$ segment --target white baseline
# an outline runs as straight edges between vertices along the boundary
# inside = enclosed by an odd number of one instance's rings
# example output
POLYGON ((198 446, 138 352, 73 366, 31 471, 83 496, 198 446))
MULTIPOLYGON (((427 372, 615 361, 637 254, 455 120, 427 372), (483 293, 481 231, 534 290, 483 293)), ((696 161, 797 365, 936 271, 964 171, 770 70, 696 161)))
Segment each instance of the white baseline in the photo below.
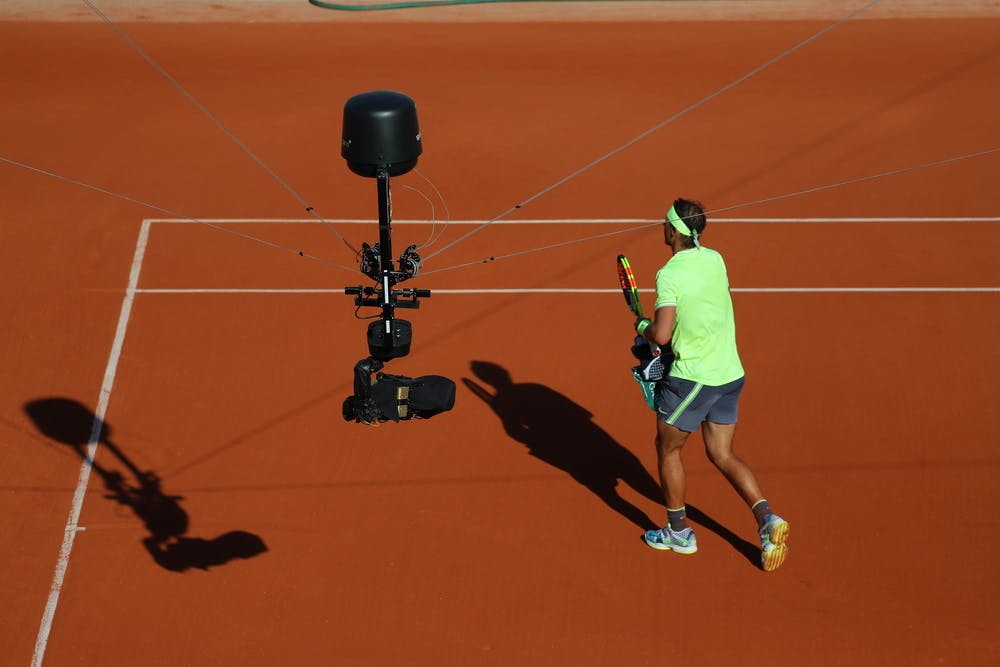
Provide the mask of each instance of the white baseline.
MULTIPOLYGON (((765 287, 761 288, 747 287, 743 288, 735 287, 730 290, 734 293, 922 293, 945 292, 1000 292, 1000 286, 968 287, 961 286, 947 287, 765 287)), ((289 294, 344 294, 344 288, 327 288, 151 288, 133 290, 134 293, 159 295, 180 294, 270 294, 276 295, 289 294)), ((531 295, 552 294, 620 294, 622 289, 598 288, 486 288, 478 289, 432 289, 432 294, 459 295, 490 295, 513 294, 531 295)), ((639 292, 652 293, 654 289, 644 288, 639 292)))
MULTIPOLYGON (((709 222, 714 223, 928 223, 953 222, 990 223, 1000 222, 1000 217, 842 217, 738 218, 712 217, 709 212, 709 222)), ((378 224, 378 219, 349 218, 324 220, 292 218, 209 218, 189 219, 167 218, 148 218, 144 222, 167 224, 197 224, 201 223, 224 224, 351 224, 378 224)), ((542 219, 500 220, 490 223, 490 226, 596 224, 642 224, 663 222, 662 218, 566 218, 562 219, 542 219)), ((485 225, 489 220, 406 219, 392 220, 391 225, 485 225)))

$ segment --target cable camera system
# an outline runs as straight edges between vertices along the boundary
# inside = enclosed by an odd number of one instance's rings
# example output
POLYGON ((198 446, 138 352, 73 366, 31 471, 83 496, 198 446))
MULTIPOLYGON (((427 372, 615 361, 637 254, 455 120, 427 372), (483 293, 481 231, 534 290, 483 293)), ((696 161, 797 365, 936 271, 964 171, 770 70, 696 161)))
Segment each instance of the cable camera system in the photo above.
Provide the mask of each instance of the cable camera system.
POLYGON ((352 172, 363 177, 376 179, 379 223, 379 241, 373 244, 363 243, 359 259, 361 272, 376 284, 345 287, 345 294, 354 296, 355 306, 381 308, 380 317, 368 325, 367 340, 369 355, 355 366, 355 394, 344 401, 344 419, 366 424, 417 417, 426 418, 453 408, 455 393, 455 382, 439 376, 411 378, 379 372, 387 361, 408 355, 412 342, 411 322, 394 317, 396 308, 419 308, 421 298, 430 298, 431 290, 396 287, 419 274, 421 261, 416 244, 408 246, 394 263, 392 250, 390 177, 402 175, 414 168, 423 149, 414 101, 402 93, 380 90, 355 95, 345 103, 341 154, 352 172))

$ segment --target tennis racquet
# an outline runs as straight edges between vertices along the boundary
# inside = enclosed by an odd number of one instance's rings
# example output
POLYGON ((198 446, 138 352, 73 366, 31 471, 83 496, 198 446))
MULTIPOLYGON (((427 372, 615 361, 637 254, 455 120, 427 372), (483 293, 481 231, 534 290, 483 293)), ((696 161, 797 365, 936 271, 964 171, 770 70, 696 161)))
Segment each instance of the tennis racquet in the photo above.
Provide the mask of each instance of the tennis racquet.
POLYGON ((637 317, 643 317, 643 310, 635 277, 629 262, 625 255, 619 254, 616 261, 619 283, 621 288, 627 305, 631 312, 637 317))
MULTIPOLYGON (((636 279, 626 255, 620 254, 616 260, 619 282, 627 305, 629 309, 635 316, 639 318, 643 317, 643 311, 636 279)), ((660 347, 651 341, 647 341, 651 352, 657 358, 661 353, 660 347)))

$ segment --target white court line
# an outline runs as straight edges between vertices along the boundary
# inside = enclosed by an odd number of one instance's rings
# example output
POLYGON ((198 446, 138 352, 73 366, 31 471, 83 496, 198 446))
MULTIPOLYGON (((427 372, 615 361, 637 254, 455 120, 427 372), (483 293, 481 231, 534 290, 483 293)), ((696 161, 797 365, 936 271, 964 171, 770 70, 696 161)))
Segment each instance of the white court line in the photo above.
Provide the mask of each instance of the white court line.
MULTIPOLYGON (((716 218, 709 216, 709 223, 900 223, 975 222, 1000 222, 1000 217, 819 217, 763 218, 716 218)), ((650 219, 642 218, 567 218, 563 219, 542 219, 500 220, 490 224, 499 226, 522 225, 599 224, 641 224, 662 222, 661 218, 650 219)), ((322 224, 315 219, 287 218, 200 218, 196 220, 172 218, 149 218, 143 222, 174 224, 198 224, 202 223, 223 224, 322 224)), ((391 225, 483 225, 487 220, 450 220, 402 219, 392 221, 391 225)), ((331 224, 377 224, 377 219, 346 218, 342 219, 326 219, 322 221, 331 224)))
MULTIPOLYGON (((945 292, 1000 292, 1000 286, 974 287, 957 286, 951 287, 935 287, 832 287, 730 288, 733 293, 922 293, 945 292)), ((175 294, 344 294, 344 289, 324 288, 287 289, 269 288, 151 288, 132 290, 136 293, 165 295, 175 294)), ((485 289, 432 289, 432 294, 469 295, 515 294, 620 294, 622 289, 598 288, 489 288, 485 289)), ((647 288, 638 290, 645 293, 653 293, 654 289, 647 288)))
MULTIPOLYGON (((784 218, 762 217, 758 218, 710 218, 710 223, 788 223, 825 224, 848 223, 934 223, 957 222, 987 223, 1000 222, 1000 217, 794 217, 784 218)), ((840 287, 732 288, 732 292, 749 293, 848 293, 853 292, 872 293, 915 292, 999 292, 999 287, 955 287, 840 287)), ((326 294, 343 293, 343 289, 225 289, 167 289, 139 289, 138 293, 157 294, 326 294)), ((201 222, 216 224, 321 224, 314 218, 206 218, 197 220, 173 218, 150 218, 144 220, 143 224, 197 224, 201 222)), ((492 224, 503 225, 637 224, 659 223, 661 219, 625 218, 565 218, 549 219, 500 220, 492 224)), ((511 288, 507 289, 434 289, 433 294, 541 294, 547 293, 582 294, 614 293, 621 290, 587 289, 550 289, 511 288)), ((404 220, 393 220, 392 225, 426 225, 430 224, 483 225, 485 220, 404 220)), ((345 218, 323 220, 331 224, 378 224, 374 219, 345 218)), ((650 292, 654 290, 645 289, 639 291, 650 292)))
POLYGON ((59 553, 49 594, 43 613, 32 659, 32 667, 41 667, 68 565, 77 532, 83 530, 78 524, 101 434, 125 337, 147 243, 150 223, 143 220, 137 241, 126 290, 103 379, 84 461, 81 465, 68 518, 65 525, 62 544, 59 553))

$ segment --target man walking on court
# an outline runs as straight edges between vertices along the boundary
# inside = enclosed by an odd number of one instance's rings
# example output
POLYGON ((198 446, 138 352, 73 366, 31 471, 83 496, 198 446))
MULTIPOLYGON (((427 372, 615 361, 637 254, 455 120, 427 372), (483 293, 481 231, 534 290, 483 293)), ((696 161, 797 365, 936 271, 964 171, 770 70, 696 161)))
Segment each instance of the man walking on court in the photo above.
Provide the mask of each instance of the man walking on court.
POLYGON ((761 542, 761 564, 766 572, 781 566, 787 554, 788 522, 772 512, 761 492, 752 470, 732 451, 739 397, 744 384, 744 371, 736 347, 734 314, 725 264, 719 253, 699 243, 707 222, 700 203, 678 198, 669 210, 664 223, 664 240, 673 255, 657 274, 654 319, 638 318, 635 327, 638 335, 662 347, 671 346, 675 357, 668 372, 656 385, 657 430, 656 441, 660 475, 669 521, 662 529, 646 531, 645 540, 650 547, 689 555, 697 551, 696 537, 687 520, 685 509, 686 477, 680 453, 692 431, 701 428, 708 457, 754 512, 761 542))

